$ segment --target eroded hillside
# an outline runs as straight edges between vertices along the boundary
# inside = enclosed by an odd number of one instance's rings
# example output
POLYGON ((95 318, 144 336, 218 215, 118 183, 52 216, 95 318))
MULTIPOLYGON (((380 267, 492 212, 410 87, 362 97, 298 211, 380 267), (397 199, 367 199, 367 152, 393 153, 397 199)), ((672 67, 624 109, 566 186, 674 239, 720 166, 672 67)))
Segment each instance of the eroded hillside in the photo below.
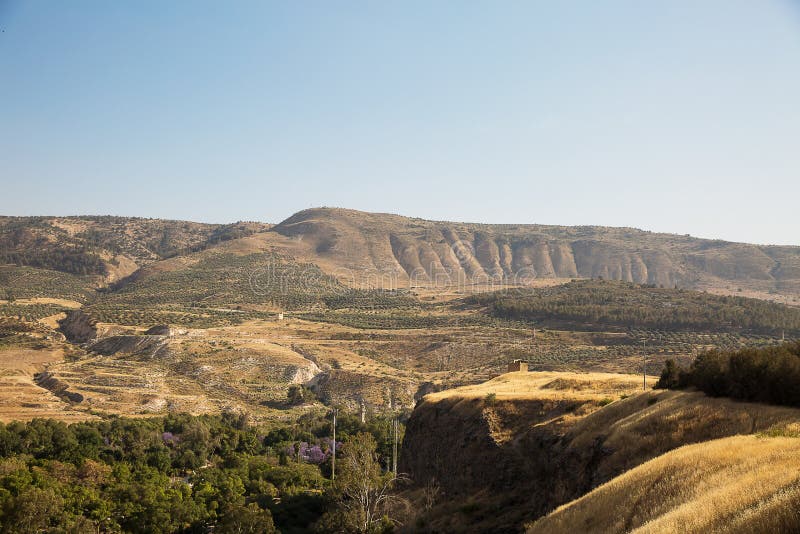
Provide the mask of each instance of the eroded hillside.
POLYGON ((302 243, 303 254, 319 258, 320 264, 333 266, 343 275, 353 272, 358 276, 373 277, 373 282, 381 277, 403 285, 410 283, 419 285, 517 283, 536 278, 601 278, 648 284, 715 289, 719 291, 736 291, 743 288, 758 294, 800 294, 800 248, 751 245, 648 232, 634 229, 590 226, 574 227, 535 225, 495 225, 441 222, 331 208, 320 208, 301 211, 274 227, 271 231, 302 243))
POLYGON ((493 225, 434 221, 332 208, 302 210, 275 226, 259 223, 215 225, 178 221, 109 217, 0 217, 0 262, 50 269, 80 275, 98 275, 108 282, 123 279, 145 266, 167 259, 163 267, 150 268, 149 272, 172 271, 197 262, 191 254, 217 245, 220 252, 235 255, 266 253, 284 255, 296 262, 314 264, 347 286, 393 288, 416 286, 456 288, 521 284, 544 279, 602 278, 668 287, 688 287, 788 301, 800 297, 800 247, 751 245, 648 232, 634 229, 591 226, 572 227, 537 225, 493 225))

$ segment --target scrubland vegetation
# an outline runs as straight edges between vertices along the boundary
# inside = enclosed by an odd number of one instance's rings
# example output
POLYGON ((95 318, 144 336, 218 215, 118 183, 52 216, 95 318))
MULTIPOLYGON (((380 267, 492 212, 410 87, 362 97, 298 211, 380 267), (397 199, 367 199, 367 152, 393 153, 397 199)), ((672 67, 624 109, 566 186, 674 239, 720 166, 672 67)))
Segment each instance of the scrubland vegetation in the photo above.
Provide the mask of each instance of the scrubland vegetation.
POLYGON ((92 281, 89 277, 78 276, 53 270, 7 265, 0 265, 0 299, 11 301, 18 299, 43 297, 68 299, 80 302, 85 302, 93 292, 90 288, 92 281))
POLYGON ((290 309, 318 303, 322 297, 345 289, 338 280, 324 273, 314 265, 297 263, 290 258, 275 254, 258 254, 238 255, 223 253, 208 253, 185 268, 148 273, 107 293, 99 302, 118 306, 133 305, 148 306, 168 304, 199 305, 230 305, 250 303, 273 303, 290 309))
POLYGON ((55 304, 41 304, 37 303, 33 304, 12 304, 0 304, 0 317, 14 317, 29 322, 33 322, 43 318, 59 314, 64 311, 65 307, 55 304))
POLYGON ((215 225, 178 221, 103 216, 97 217, 0 217, 0 265, 5 263, 53 270, 78 275, 107 275, 113 264, 113 256, 124 254, 142 263, 172 257, 178 254, 201 250, 218 243, 247 236, 270 227, 259 223, 237 223, 225 225, 215 225))

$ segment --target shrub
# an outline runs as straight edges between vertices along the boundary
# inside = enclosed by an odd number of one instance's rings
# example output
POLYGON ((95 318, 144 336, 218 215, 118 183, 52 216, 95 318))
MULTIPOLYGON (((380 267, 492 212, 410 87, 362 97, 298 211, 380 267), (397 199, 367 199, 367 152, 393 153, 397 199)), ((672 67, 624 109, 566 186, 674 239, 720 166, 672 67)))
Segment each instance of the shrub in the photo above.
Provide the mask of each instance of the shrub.
POLYGON ((681 372, 673 359, 669 359, 665 361, 665 365, 660 377, 654 388, 657 389, 674 389, 679 387, 680 383, 680 376, 681 372))

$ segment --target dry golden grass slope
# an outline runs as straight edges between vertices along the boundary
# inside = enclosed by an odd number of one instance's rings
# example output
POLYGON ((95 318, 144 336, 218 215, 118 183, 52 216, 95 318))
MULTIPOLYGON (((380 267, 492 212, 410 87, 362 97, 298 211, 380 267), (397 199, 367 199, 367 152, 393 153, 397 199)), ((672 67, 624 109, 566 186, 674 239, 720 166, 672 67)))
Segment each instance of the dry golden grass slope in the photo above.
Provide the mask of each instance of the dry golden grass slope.
POLYGON ((750 514, 756 519, 742 519, 742 531, 775 514, 753 512, 753 507, 782 506, 796 494, 783 491, 800 478, 782 477, 787 472, 797 473, 800 439, 742 438, 748 435, 796 435, 800 424, 800 409, 734 401, 689 391, 641 390, 641 376, 599 373, 534 372, 505 374, 487 382, 426 395, 408 421, 399 468, 413 480, 415 489, 438 487, 446 497, 421 514, 420 521, 434 532, 514 532, 524 530, 524 526, 564 505, 534 532, 627 532, 674 510, 706 509, 704 498, 719 500, 720 511, 709 518, 698 515, 696 524, 687 521, 693 513, 670 516, 669 522, 655 524, 652 532, 703 532, 717 528, 719 518, 738 509, 737 518, 750 514), (596 496, 580 508, 571 508, 588 494, 596 496), (662 496, 666 503, 663 512, 654 512, 662 496), (738 489, 728 491, 734 481, 738 489))
MULTIPOLYGON (((601 400, 613 395, 631 394, 642 390, 642 376, 628 374, 561 372, 510 372, 482 383, 465 386, 430 394, 425 397, 426 401, 434 402, 444 399, 460 398, 465 399, 481 399, 492 393, 496 400, 516 400, 521 401, 533 399, 562 400, 567 397, 578 400, 601 400)), ((651 376, 647 378, 652 386, 656 378, 651 376)))
POLYGON ((529 526, 527 534, 550 534, 584 532, 620 533, 625 532, 648 533, 676 532, 687 533, 707 533, 798 532, 800 524, 800 439, 783 437, 734 436, 679 448, 641 465, 608 482, 580 498, 563 506, 529 526))

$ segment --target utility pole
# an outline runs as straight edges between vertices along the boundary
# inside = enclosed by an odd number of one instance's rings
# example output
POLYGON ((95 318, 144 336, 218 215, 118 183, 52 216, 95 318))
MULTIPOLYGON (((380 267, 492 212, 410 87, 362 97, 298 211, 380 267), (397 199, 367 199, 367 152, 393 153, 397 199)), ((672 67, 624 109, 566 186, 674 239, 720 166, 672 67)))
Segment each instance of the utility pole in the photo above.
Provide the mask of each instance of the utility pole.
POLYGON ((333 432, 332 445, 331 468, 332 468, 331 479, 333 482, 335 479, 335 470, 336 448, 336 422, 337 410, 335 407, 333 410, 333 432))
POLYGON ((646 391, 646 339, 644 339, 643 342, 643 391, 646 391))
POLYGON ((396 416, 393 420, 393 452, 392 467, 392 471, 396 476, 397 472, 397 467, 398 445, 398 420, 396 416))

